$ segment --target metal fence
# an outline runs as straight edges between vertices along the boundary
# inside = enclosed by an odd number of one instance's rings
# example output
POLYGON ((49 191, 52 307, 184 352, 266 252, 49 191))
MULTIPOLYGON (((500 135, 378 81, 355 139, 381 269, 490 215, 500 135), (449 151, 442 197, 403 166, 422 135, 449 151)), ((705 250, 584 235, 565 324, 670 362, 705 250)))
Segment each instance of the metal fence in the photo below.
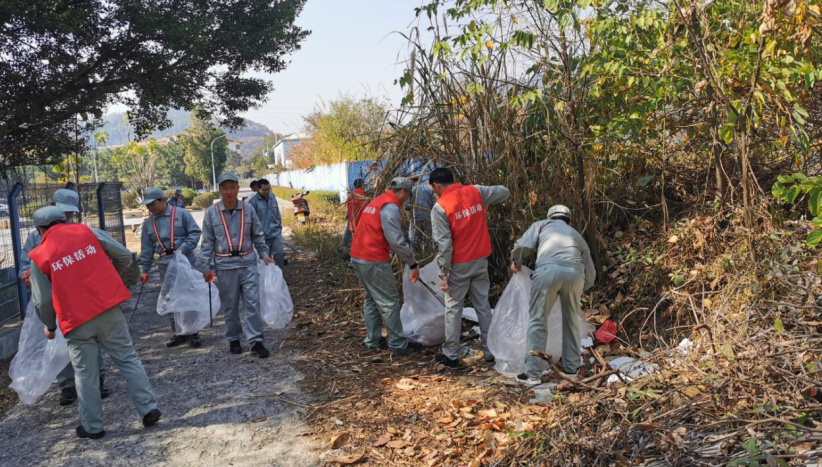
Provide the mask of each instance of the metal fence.
POLYGON ((105 229, 124 246, 126 242, 120 193, 122 188, 122 183, 82 184, 24 184, 18 183, 14 185, 0 185, 0 324, 18 316, 22 319, 28 299, 28 292, 26 286, 17 280, 20 268, 20 260, 21 248, 29 234, 35 230, 32 220, 32 214, 41 207, 51 205, 54 192, 61 188, 70 188, 80 195, 80 211, 73 220, 95 228, 105 229))

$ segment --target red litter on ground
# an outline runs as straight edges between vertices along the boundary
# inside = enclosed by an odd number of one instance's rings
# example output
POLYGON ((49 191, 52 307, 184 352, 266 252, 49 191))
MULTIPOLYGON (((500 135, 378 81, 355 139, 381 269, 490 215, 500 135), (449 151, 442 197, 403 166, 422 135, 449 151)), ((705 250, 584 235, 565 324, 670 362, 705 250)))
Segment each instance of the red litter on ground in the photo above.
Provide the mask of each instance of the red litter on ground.
POLYGON ((598 330, 595 332, 594 336, 597 341, 601 343, 608 343, 615 339, 617 330, 617 324, 610 320, 605 320, 598 330))

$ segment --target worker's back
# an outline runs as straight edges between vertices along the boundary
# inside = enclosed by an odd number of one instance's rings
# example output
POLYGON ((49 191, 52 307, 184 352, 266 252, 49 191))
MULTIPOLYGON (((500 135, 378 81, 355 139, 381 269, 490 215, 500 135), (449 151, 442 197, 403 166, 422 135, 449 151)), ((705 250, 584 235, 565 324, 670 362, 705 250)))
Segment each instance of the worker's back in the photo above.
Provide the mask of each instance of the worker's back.
POLYGON ((558 264, 569 263, 582 266, 585 253, 588 249, 586 242, 576 230, 562 220, 549 220, 540 221, 539 234, 539 244, 537 254, 536 267, 551 264, 558 264))

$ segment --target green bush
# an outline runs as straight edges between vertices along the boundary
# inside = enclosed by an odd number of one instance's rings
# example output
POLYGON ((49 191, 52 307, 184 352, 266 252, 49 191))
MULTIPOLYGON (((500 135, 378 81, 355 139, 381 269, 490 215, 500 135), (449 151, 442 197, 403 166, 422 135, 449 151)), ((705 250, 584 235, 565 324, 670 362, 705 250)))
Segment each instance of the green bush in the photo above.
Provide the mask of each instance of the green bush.
POLYGON ((138 201, 136 192, 121 193, 121 198, 122 204, 124 208, 134 209, 138 207, 138 201))
POLYGON ((205 209, 212 205, 214 200, 219 198, 219 192, 208 192, 197 196, 193 200, 193 205, 201 209, 205 209))
POLYGON ((30 218, 33 216, 34 212, 43 207, 53 204, 49 201, 35 200, 27 203, 19 208, 20 214, 21 217, 30 218))
POLYGON ((190 206, 193 204, 194 200, 197 196, 197 192, 193 190, 186 188, 185 188, 181 191, 183 191, 183 199, 185 206, 190 206))

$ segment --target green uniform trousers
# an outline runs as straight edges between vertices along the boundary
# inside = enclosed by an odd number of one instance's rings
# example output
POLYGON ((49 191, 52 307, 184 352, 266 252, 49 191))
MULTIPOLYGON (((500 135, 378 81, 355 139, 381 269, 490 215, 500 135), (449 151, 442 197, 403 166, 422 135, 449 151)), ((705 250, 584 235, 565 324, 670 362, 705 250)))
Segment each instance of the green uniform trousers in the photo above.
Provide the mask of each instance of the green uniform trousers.
POLYGON ((78 397, 80 417, 84 429, 90 433, 96 433, 104 430, 101 400, 99 390, 99 382, 98 353, 100 348, 105 350, 124 378, 133 403, 141 418, 158 406, 146 372, 136 353, 127 324, 119 304, 69 332, 66 336, 70 359, 75 371, 75 380, 78 397))
POLYGON ((452 359, 459 359, 461 355, 461 346, 460 341, 463 310, 466 296, 470 297, 472 303, 476 311, 481 332, 481 347, 485 355, 492 355, 487 343, 492 315, 488 297, 490 288, 487 258, 465 263, 459 263, 453 264, 447 281, 452 291, 445 293, 445 331, 446 339, 442 346, 443 354, 452 359))
POLYGON ((563 370, 568 374, 576 374, 581 364, 579 316, 584 283, 584 274, 575 268, 557 265, 545 265, 533 273, 530 298, 530 318, 527 335, 526 375, 533 379, 539 379, 545 364, 539 357, 531 356, 530 351, 545 352, 547 344, 547 326, 548 318, 558 297, 562 311, 562 358, 563 370))
POLYGON ((367 346, 375 347, 379 346, 382 335, 382 327, 384 323, 388 336, 388 346, 392 349, 402 349, 406 347, 408 342, 405 336, 400 318, 401 303, 390 263, 364 263, 350 262, 365 292, 364 308, 363 313, 367 331, 367 336, 364 342, 367 346))

